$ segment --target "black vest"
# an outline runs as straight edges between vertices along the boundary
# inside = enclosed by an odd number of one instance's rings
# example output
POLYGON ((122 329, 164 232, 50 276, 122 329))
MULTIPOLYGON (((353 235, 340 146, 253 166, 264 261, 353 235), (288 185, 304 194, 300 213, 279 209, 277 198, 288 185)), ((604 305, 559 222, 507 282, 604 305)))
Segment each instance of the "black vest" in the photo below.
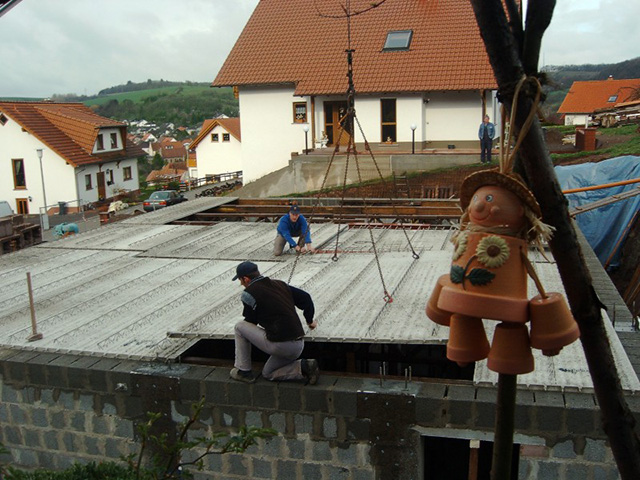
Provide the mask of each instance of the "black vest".
POLYGON ((255 313, 259 324, 265 329, 267 338, 274 342, 279 342, 295 340, 304 336, 304 331, 297 313, 291 291, 285 282, 278 280, 273 280, 267 277, 263 278, 249 285, 245 290, 255 298, 256 302, 255 313))

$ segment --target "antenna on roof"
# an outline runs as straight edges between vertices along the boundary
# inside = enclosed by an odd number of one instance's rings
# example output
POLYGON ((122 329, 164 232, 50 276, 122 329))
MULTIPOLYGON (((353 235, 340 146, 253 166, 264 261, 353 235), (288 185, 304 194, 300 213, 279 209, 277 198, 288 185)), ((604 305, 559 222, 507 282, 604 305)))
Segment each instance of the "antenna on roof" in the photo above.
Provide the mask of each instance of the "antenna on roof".
MULTIPOLYGON (((353 55, 355 51, 351 46, 351 18, 369 11, 382 5, 387 0, 382 0, 368 4, 367 8, 351 13, 350 0, 346 0, 346 5, 341 7, 345 14, 339 15, 327 15, 320 12, 314 2, 318 15, 327 18, 346 18, 347 22, 347 72, 348 84, 346 93, 347 99, 347 110, 338 120, 340 127, 337 139, 334 139, 334 150, 326 170, 324 179, 318 193, 309 218, 308 225, 311 224, 315 208, 319 202, 320 195, 324 188, 332 165, 336 156, 339 151, 342 138, 346 131, 347 138, 345 167, 341 201, 338 216, 338 229, 335 239, 334 253, 332 260, 337 261, 340 232, 340 226, 345 199, 348 168, 351 154, 353 153, 358 179, 358 192, 363 181, 361 175, 359 160, 354 138, 354 125, 358 125, 359 132, 364 140, 364 149, 368 152, 372 159, 379 177, 384 187, 384 191, 389 191, 386 187, 386 183, 355 112, 355 87, 353 79, 353 55)), ((376 262, 383 288, 385 302, 391 303, 393 299, 386 286, 371 226, 367 225, 376 262)), ((404 234, 414 259, 418 259, 419 255, 415 251, 402 222, 400 226, 404 234)), ((301 253, 297 254, 287 283, 290 283, 301 253)), ((394 202, 390 195, 389 199, 396 219, 400 218, 394 202)), ((362 196, 363 206, 366 213, 367 200, 362 196)), ((372 222, 367 217, 367 224, 372 222)))

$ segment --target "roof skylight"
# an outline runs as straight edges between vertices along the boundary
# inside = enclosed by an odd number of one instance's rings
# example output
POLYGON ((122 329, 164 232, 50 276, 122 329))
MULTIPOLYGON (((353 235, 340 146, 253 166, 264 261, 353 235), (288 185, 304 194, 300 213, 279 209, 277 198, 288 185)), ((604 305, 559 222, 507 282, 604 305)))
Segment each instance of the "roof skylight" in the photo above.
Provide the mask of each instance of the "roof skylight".
POLYGON ((412 36, 412 30, 400 30, 398 31, 389 31, 383 49, 385 51, 404 50, 408 50, 411 42, 412 36))

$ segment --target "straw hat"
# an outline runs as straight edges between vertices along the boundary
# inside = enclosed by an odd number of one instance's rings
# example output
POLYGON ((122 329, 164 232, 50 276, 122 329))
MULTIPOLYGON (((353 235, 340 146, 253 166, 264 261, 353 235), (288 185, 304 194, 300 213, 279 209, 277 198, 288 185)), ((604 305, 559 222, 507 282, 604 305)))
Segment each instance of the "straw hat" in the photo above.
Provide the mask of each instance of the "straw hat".
POLYGON ((496 169, 477 171, 466 177, 462 184, 460 194, 460 199, 463 210, 466 210, 476 190, 481 187, 487 185, 498 186, 504 188, 513 193, 528 206, 537 217, 541 218, 541 212, 539 204, 520 176, 512 172, 508 174, 501 173, 496 169))

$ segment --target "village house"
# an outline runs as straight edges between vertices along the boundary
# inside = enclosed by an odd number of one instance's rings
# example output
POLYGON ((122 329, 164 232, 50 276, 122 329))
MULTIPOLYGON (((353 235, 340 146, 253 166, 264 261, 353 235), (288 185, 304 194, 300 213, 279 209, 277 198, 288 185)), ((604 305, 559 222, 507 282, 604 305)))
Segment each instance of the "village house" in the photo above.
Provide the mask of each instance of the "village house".
POLYGON ((607 80, 585 81, 574 81, 564 100, 558 109, 558 113, 564 116, 564 125, 587 125, 596 111, 614 107, 633 99, 633 94, 637 95, 640 91, 640 79, 628 79, 616 80, 610 76, 607 80))
POLYGON ((411 150, 412 143, 419 152, 426 148, 445 148, 478 147, 477 130, 485 113, 497 118, 496 82, 470 5, 464 2, 451 1, 427 2, 416 0, 395 0, 371 9, 371 2, 351 1, 352 12, 370 8, 366 13, 352 17, 350 24, 350 38, 341 4, 332 1, 292 2, 285 0, 262 0, 258 5, 212 84, 218 87, 233 86, 239 99, 244 182, 250 182, 287 165, 293 154, 314 146, 326 134, 328 147, 349 141, 344 134, 339 138, 340 125, 347 108, 347 48, 353 49, 353 74, 357 122, 354 139, 358 148, 363 147, 363 132, 372 148, 411 150))
POLYGON ((242 161, 240 123, 240 118, 218 118, 205 120, 199 134, 189 146, 189 150, 195 153, 197 169, 192 174, 193 178, 203 178, 233 173, 242 171, 242 161))
POLYGON ((68 209, 72 211, 85 204, 109 199, 123 191, 139 191, 137 158, 146 154, 142 149, 127 140, 127 129, 126 124, 96 115, 91 109, 79 103, 25 102, 0 102, 0 197, 10 203, 15 212, 23 214, 38 213, 45 205, 47 210, 68 209))

